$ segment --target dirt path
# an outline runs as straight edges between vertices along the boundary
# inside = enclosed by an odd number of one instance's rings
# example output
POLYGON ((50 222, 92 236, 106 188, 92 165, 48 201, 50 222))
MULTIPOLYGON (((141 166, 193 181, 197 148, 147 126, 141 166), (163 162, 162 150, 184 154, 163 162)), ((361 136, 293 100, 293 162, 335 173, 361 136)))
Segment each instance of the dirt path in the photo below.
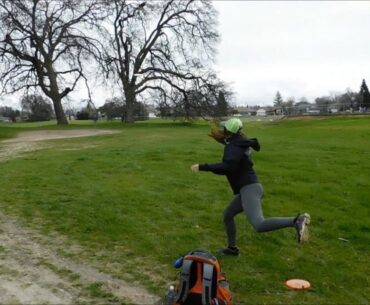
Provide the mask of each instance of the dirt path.
POLYGON ((82 129, 80 130, 65 130, 51 131, 53 130, 40 131, 24 132, 19 134, 17 138, 2 141, 1 144, 4 144, 0 148, 0 161, 2 161, 16 157, 23 153, 35 150, 42 149, 48 146, 47 140, 52 140, 57 139, 82 137, 111 134, 116 133, 119 131, 111 130, 87 129, 82 129))
MULTIPOLYGON (((35 231, 21 227, 17 221, 0 212, 0 304, 92 304, 121 303, 146 305, 159 303, 159 298, 151 294, 142 287, 135 286, 120 279, 115 278, 108 274, 103 273, 91 266, 60 256, 52 241, 48 242, 48 238, 35 231)), ((112 133, 112 131, 90 130, 69 130, 67 131, 48 131, 28 132, 20 135, 15 139, 4 141, 0 151, 0 162, 13 158, 25 152, 45 147, 44 140, 71 137, 78 137, 112 133)))

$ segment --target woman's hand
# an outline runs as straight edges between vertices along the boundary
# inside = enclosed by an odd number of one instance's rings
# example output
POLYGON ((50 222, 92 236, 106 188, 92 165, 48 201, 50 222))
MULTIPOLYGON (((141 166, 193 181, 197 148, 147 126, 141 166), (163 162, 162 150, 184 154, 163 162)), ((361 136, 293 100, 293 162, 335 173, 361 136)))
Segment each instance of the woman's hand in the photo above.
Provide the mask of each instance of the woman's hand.
POLYGON ((191 166, 191 170, 194 172, 198 172, 199 170, 199 164, 194 164, 191 166))

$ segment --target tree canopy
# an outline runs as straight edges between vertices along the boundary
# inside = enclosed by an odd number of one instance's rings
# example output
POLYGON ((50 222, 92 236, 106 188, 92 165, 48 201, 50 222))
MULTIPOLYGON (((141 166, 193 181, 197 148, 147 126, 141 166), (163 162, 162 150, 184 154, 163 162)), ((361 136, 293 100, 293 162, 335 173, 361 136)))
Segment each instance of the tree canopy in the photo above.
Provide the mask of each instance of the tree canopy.
POLYGON ((120 87, 125 102, 124 121, 131 122, 135 120, 135 110, 138 100, 156 100, 164 105, 181 109, 187 114, 193 113, 202 115, 217 104, 217 100, 221 91, 226 92, 230 91, 211 68, 219 36, 217 30, 217 14, 210 0, 161 0, 155 1, 113 0, 109 1, 103 0, 0 0, 0 25, 3 35, 0 39, 0 80, 3 92, 10 93, 35 89, 34 93, 42 93, 52 100, 58 124, 67 124, 62 102, 77 86, 81 80, 87 85, 89 100, 91 98, 89 82, 91 77, 87 72, 88 67, 96 62, 95 74, 120 87))
POLYGON ((209 106, 215 104, 218 94, 218 88, 223 86, 210 66, 214 58, 216 44, 219 38, 216 28, 216 13, 210 1, 202 0, 189 0, 185 1, 165 0, 143 2, 120 0, 113 0, 110 8, 113 12, 109 24, 113 24, 113 33, 111 33, 109 44, 111 45, 108 60, 110 71, 120 82, 126 101, 126 121, 133 121, 133 106, 138 96, 148 95, 157 99, 164 105, 181 106, 186 113, 186 107, 197 113, 205 103, 209 106), (195 90, 198 97, 202 96, 202 99, 193 99, 195 90), (213 98, 209 99, 211 93, 213 98))
POLYGON ((98 57, 101 53, 99 40, 88 35, 89 31, 101 17, 99 1, 90 1, 68 0, 64 1, 52 0, 0 0, 0 25, 3 37, 0 37, 0 54, 1 72, 0 79, 4 93, 12 93, 33 88, 41 89, 44 94, 52 100, 58 124, 66 124, 67 122, 62 105, 62 99, 74 90, 79 80, 83 79, 87 80, 83 68, 83 62, 91 55, 98 57))

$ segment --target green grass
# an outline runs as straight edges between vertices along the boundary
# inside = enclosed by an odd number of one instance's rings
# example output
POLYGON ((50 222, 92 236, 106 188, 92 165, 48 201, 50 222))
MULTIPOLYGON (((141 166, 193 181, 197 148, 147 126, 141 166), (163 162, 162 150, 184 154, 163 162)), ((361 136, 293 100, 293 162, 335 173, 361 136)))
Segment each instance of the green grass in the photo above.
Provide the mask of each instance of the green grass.
MULTIPOLYGON (((0 208, 7 213, 21 216, 26 223, 48 232, 54 230, 81 244, 84 249, 83 259, 99 262, 110 272, 125 279, 138 281, 160 295, 164 294, 168 284, 173 282, 177 271, 172 268, 173 261, 179 256, 197 247, 207 248, 213 252, 225 244, 222 212, 233 196, 224 177, 205 173, 191 173, 190 164, 201 162, 218 162, 222 154, 222 147, 207 137, 208 124, 193 124, 158 121, 124 125, 117 123, 74 125, 65 128, 82 128, 89 127, 122 129, 121 133, 113 135, 54 141, 53 148, 31 152, 25 157, 0 163, 2 176, 0 208)), ((303 247, 296 244, 294 229, 288 229, 262 234, 255 233, 242 215, 238 216, 238 243, 242 253, 239 258, 219 257, 228 278, 236 304, 368 304, 370 298, 369 265, 370 258, 369 189, 370 169, 370 117, 337 117, 311 120, 287 120, 276 123, 249 122, 245 129, 249 136, 258 137, 262 147, 262 151, 253 155, 256 170, 265 190, 263 205, 265 216, 293 216, 305 210, 312 216, 311 242, 303 247), (311 281, 312 289, 302 292, 291 291, 284 287, 284 280, 294 277, 301 277, 311 281)), ((8 138, 20 131, 52 127, 0 126, 0 138, 8 138)), ((100 290, 94 286, 91 291, 100 290)))
POLYGON ((15 136, 17 132, 17 129, 12 127, 7 126, 9 125, 1 124, 0 122, 0 141, 5 140, 11 138, 15 136))

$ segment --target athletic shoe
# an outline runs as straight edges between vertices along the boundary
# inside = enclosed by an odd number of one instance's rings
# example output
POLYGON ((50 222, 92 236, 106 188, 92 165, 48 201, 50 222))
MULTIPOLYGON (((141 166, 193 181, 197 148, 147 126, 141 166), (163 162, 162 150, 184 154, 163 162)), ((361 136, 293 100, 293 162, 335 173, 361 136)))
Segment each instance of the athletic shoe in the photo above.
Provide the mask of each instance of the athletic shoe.
POLYGON ((221 249, 218 251, 221 255, 222 254, 230 256, 239 256, 239 251, 238 247, 228 247, 226 248, 221 249))
POLYGON ((309 238, 309 233, 308 226, 310 223, 311 216, 307 213, 303 213, 305 214, 298 214, 294 221, 294 225, 297 231, 297 232, 298 243, 302 243, 300 244, 307 242, 309 238))

